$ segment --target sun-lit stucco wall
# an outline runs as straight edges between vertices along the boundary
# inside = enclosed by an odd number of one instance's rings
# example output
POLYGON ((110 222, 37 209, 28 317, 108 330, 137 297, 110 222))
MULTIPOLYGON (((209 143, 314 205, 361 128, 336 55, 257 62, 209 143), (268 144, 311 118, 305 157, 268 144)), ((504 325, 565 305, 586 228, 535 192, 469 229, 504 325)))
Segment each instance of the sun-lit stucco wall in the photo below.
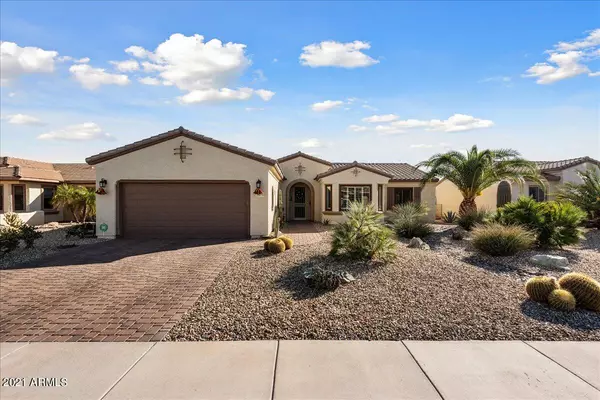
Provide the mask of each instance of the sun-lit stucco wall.
MULTIPOLYGON (((271 186, 274 182, 269 178, 271 166, 261 162, 245 157, 184 137, 178 137, 96 164, 96 176, 97 181, 103 178, 108 181, 107 194, 97 196, 97 223, 109 225, 105 236, 112 237, 118 234, 117 229, 117 183, 121 180, 237 180, 246 181, 250 187, 250 232, 252 236, 268 235, 271 231, 272 213, 269 204, 271 186), (192 149, 192 154, 182 163, 178 156, 174 155, 174 150, 182 142, 192 149), (264 195, 258 196, 253 194, 258 179, 262 180, 264 195)), ((186 204, 182 207, 194 207, 194 204, 186 204)))
POLYGON ((386 187, 414 188, 421 188, 421 204, 425 205, 428 209, 428 217, 431 221, 435 220, 436 208, 437 201, 436 196, 436 183, 427 183, 423 188, 419 182, 389 182, 384 188, 383 192, 384 198, 384 209, 388 208, 387 207, 387 191, 386 187))
MULTIPOLYGON (((25 211, 20 211, 16 213, 24 223, 31 225, 41 225, 47 222, 53 221, 55 219, 50 219, 46 221, 44 212, 42 209, 42 184, 37 182, 9 181, 2 181, 0 184, 3 185, 3 198, 4 210, 0 214, 0 225, 5 225, 4 218, 4 213, 12 211, 13 207, 12 202, 12 185, 25 185, 25 211)), ((56 216, 56 222, 61 220, 57 218, 62 218, 62 214, 60 211, 56 216)))

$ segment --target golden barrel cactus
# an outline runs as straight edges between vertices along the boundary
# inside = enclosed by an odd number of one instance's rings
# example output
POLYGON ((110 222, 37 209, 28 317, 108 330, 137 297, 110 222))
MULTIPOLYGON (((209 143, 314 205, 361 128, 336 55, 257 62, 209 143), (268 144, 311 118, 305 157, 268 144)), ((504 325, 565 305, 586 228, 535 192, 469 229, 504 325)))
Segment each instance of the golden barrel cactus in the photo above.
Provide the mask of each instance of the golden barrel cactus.
POLYGON ((578 306, 595 311, 600 311, 600 283, 587 275, 580 273, 568 273, 560 278, 558 282, 562 288, 572 293, 577 302, 578 306))
POLYGON ((556 309, 563 311, 571 311, 575 309, 576 305, 576 299, 569 291, 562 289, 557 289, 552 291, 548 297, 548 302, 550 306, 556 309))
POLYGON ((267 239, 266 241, 265 239, 264 246, 264 250, 268 251, 269 249, 268 247, 270 242, 271 241, 274 239, 267 239))
POLYGON ((270 240, 268 245, 268 249, 271 253, 275 253, 275 254, 284 252, 286 248, 285 244, 282 240, 278 239, 274 239, 270 240))
POLYGON ((286 236, 282 236, 278 238, 283 241, 285 243, 286 249, 287 250, 292 248, 293 246, 293 241, 290 237, 286 236))
POLYGON ((554 277, 539 276, 531 278, 527 281, 525 286, 526 292, 531 299, 535 301, 542 302, 547 302, 549 294, 554 290, 559 289, 559 285, 557 281, 554 277))

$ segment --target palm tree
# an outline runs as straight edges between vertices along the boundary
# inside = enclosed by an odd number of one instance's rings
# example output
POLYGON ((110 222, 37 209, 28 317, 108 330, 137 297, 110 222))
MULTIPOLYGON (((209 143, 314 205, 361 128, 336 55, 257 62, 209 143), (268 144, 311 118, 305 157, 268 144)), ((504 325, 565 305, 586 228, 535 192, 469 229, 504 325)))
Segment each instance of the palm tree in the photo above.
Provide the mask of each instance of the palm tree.
POLYGON ((435 178, 444 178, 455 184, 463 196, 459 209, 459 216, 477 210, 475 199, 485 189, 503 180, 522 182, 526 180, 533 181, 545 187, 535 163, 525 160, 516 150, 508 149, 488 149, 479 151, 475 144, 466 154, 454 150, 443 154, 436 154, 427 160, 418 164, 415 168, 426 167, 427 171, 422 181, 423 185, 435 178))
POLYGON ((77 194, 77 203, 79 204, 79 208, 81 212, 82 217, 81 222, 85 222, 90 217, 95 216, 96 212, 96 205, 95 201, 97 197, 93 188, 88 188, 79 186, 76 190, 77 194))
POLYGON ((78 196, 76 187, 71 185, 65 184, 60 184, 57 188, 52 199, 52 203, 53 207, 66 209, 70 211, 72 215, 74 215, 76 222, 79 222, 78 217, 76 212, 77 206, 77 198, 78 196))
POLYGON ((570 182, 566 182, 557 194, 557 200, 562 201, 568 201, 579 207, 588 213, 590 220, 595 221, 600 225, 600 169, 596 168, 590 168, 584 171, 576 171, 584 183, 580 184, 570 182))

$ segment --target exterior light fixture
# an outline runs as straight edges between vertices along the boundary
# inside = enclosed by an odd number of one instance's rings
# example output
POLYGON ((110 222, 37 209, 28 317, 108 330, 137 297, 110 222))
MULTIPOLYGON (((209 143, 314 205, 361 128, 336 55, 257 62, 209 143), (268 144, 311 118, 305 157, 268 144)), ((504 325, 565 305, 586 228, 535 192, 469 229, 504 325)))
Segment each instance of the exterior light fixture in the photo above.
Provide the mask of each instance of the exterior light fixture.
POLYGON ((99 185, 101 188, 105 188, 107 184, 107 180, 103 178, 99 181, 99 185))
POLYGON ((254 194, 259 196, 263 195, 263 190, 261 189, 261 185, 262 183, 260 179, 259 178, 256 182, 256 188, 254 192, 253 192, 254 194))
POLYGON ((256 188, 259 189, 261 188, 261 183, 262 183, 260 179, 258 179, 256 183, 256 188))

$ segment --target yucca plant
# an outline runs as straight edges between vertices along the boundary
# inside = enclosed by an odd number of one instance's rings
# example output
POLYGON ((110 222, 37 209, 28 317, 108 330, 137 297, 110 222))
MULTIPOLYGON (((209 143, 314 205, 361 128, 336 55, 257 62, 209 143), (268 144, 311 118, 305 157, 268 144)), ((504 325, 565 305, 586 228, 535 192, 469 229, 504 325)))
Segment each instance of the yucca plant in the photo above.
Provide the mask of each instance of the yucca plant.
POLYGON ((348 211, 343 214, 347 219, 343 222, 335 225, 333 231, 330 255, 335 256, 345 256, 354 259, 361 259, 366 260, 373 259, 377 259, 384 262, 390 261, 396 257, 396 244, 392 237, 393 233, 390 229, 382 225, 380 215, 371 204, 367 204, 360 202, 352 202, 348 211))
POLYGON ((586 212, 590 221, 594 221, 596 227, 600 228, 600 169, 595 167, 582 171, 576 171, 584 183, 580 184, 569 182, 565 183, 559 191, 556 197, 558 201, 567 201, 572 203, 586 212))
POLYGON ((474 145, 466 154, 456 151, 452 151, 441 154, 436 154, 427 160, 417 164, 417 168, 424 167, 428 169, 422 180, 423 185, 435 178, 444 178, 456 185, 463 197, 459 210, 459 215, 464 216, 467 212, 478 209, 474 200, 487 188, 503 180, 521 182, 528 180, 535 182, 542 186, 546 186, 541 180, 536 164, 521 157, 520 153, 513 149, 480 150, 474 145))

